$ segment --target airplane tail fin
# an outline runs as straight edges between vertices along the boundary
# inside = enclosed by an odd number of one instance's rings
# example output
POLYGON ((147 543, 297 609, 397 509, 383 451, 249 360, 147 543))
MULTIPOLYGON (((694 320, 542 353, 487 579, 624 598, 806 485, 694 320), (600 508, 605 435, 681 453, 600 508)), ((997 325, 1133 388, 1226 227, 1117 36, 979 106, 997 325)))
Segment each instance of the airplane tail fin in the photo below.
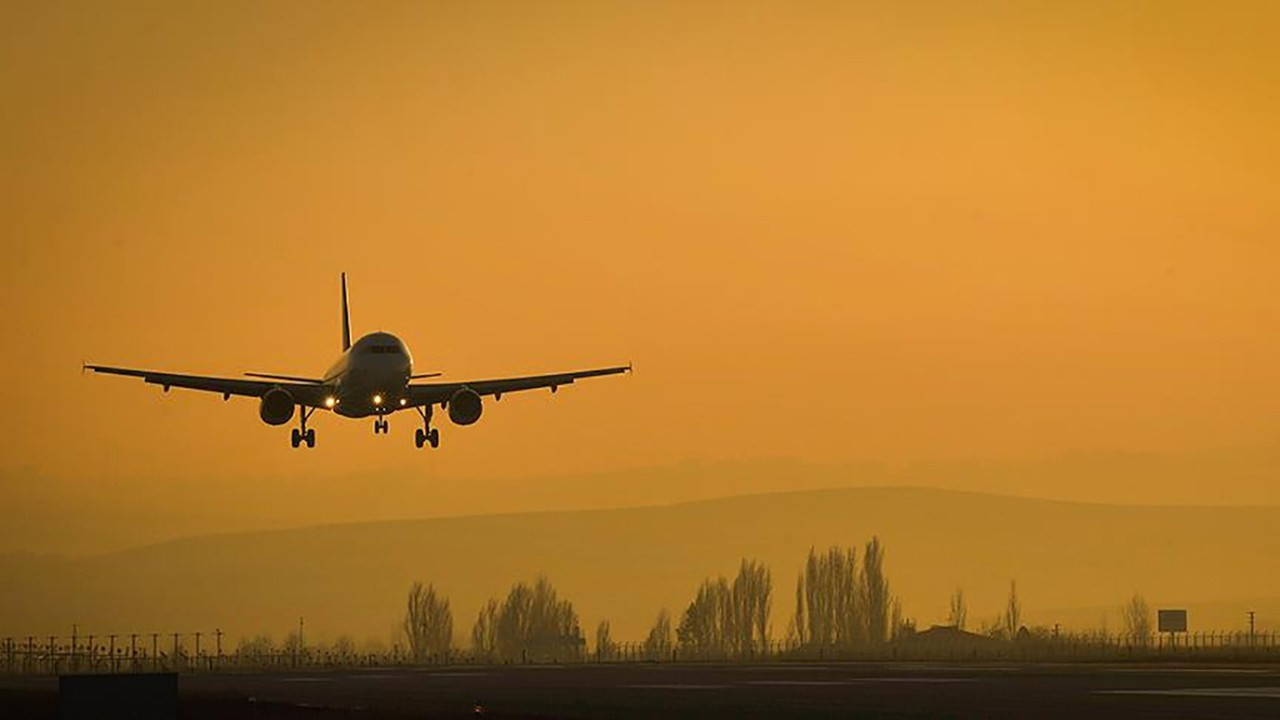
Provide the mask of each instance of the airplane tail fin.
POLYGON ((350 348, 351 344, 351 338, 349 312, 346 278, 345 272, 341 274, 342 308, 342 340, 344 352, 350 348))

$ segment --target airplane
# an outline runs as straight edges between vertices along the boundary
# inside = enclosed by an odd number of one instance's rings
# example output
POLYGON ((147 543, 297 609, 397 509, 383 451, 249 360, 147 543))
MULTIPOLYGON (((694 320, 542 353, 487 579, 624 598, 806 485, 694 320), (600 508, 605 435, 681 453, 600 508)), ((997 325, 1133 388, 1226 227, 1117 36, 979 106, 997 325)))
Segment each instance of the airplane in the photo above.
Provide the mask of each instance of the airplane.
POLYGON ((421 379, 437 377, 442 373, 413 374, 413 359, 404 341, 387 332, 368 333, 352 343, 346 274, 341 273, 342 354, 321 378, 245 372, 246 379, 180 374, 89 364, 82 368, 97 373, 139 377, 147 383, 160 385, 166 393, 173 387, 219 393, 228 401, 232 395, 259 398, 259 417, 268 425, 277 426, 289 423, 297 412, 300 424, 291 432, 291 446, 315 447, 315 430, 306 425, 312 414, 320 408, 348 418, 374 417, 374 434, 389 432, 387 416, 398 411, 414 409, 424 425, 415 432, 415 447, 439 447, 439 429, 431 427, 434 406, 438 404, 454 424, 464 426, 478 422, 483 410, 483 397, 490 396, 497 402, 507 393, 548 387, 553 394, 559 387, 586 378, 631 372, 631 365, 541 375, 460 382, 413 382, 421 379))

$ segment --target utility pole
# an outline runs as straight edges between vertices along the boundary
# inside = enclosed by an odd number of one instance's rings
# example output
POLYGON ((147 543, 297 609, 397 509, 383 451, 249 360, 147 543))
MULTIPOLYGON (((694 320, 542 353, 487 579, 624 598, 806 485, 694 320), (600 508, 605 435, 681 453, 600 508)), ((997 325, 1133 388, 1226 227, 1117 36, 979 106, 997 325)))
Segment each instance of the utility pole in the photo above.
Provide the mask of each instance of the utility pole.
POLYGON ((1250 646, 1254 646, 1255 630, 1255 621, 1256 611, 1252 610, 1248 611, 1249 621, 1249 628, 1250 646))

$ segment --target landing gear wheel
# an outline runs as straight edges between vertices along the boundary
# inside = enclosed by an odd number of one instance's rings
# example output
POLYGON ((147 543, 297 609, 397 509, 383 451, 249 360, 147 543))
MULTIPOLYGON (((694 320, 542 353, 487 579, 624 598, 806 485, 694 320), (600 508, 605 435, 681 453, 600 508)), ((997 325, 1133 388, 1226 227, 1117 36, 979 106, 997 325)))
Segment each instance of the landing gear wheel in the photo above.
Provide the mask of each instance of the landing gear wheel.
POLYGON ((315 434, 314 429, 307 429, 307 421, 315 409, 300 405, 299 408, 299 427, 292 429, 290 440, 292 447, 296 449, 305 443, 308 448, 313 448, 315 444, 315 434))
POLYGON ((379 418, 375 420, 374 429, 375 434, 387 434, 389 431, 389 422, 384 418, 379 418))
POLYGON ((430 422, 432 413, 430 405, 415 408, 423 421, 424 427, 415 431, 415 446, 421 449, 428 441, 433 449, 439 446, 439 437, 438 430, 430 427, 430 422))

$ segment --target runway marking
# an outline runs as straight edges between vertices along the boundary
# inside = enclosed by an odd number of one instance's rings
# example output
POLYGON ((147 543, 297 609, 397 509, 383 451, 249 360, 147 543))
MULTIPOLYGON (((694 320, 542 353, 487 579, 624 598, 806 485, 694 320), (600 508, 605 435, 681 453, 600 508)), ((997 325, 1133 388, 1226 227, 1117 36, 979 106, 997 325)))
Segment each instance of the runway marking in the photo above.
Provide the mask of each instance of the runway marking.
POLYGON ((1129 695, 1150 695, 1200 697, 1250 697, 1280 699, 1280 687, 1245 687, 1241 688, 1194 688, 1159 690, 1154 689, 1142 690, 1104 690, 1094 691, 1094 694, 1129 695))
POLYGON ((960 683, 978 682, 978 678, 947 678, 925 677, 859 677, 836 680, 791 680, 787 679, 767 680, 751 680, 745 681, 741 684, 756 685, 783 686, 791 685, 802 686, 829 686, 886 683, 960 683))
POLYGON ((635 684, 631 685, 623 685, 618 687, 634 689, 682 690, 705 690, 726 689, 730 687, 729 685, 719 684, 635 684))
POLYGON ((874 677, 870 678, 857 678, 856 682, 905 682, 942 683, 959 683, 976 682, 980 678, 968 677, 948 677, 944 678, 934 677, 883 677, 879 678, 874 677))
POLYGON ((857 681, 843 680, 755 680, 753 681, 747 681, 743 684, 754 685, 781 686, 840 686, 852 684, 857 681))
POLYGON ((1110 671, 1121 673, 1168 674, 1178 673, 1189 674, 1272 674, 1272 670, 1255 668, 1153 668, 1115 668, 1110 671))

